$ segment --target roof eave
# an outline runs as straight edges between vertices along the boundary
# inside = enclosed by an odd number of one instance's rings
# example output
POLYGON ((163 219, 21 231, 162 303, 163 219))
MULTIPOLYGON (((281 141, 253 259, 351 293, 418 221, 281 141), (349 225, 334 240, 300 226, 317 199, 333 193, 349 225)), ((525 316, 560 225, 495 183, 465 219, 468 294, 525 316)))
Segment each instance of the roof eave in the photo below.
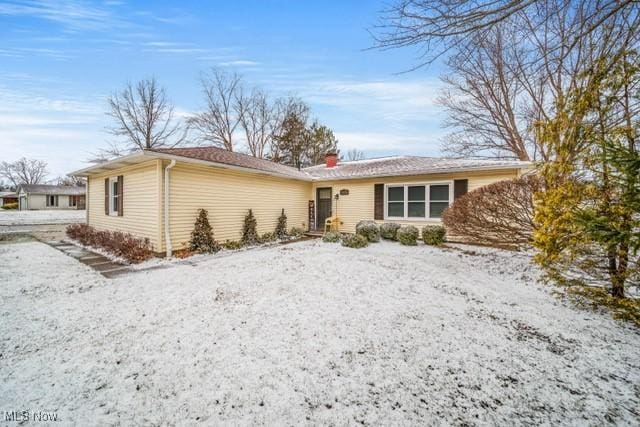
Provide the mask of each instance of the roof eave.
POLYGON ((99 174, 131 165, 139 163, 146 156, 144 151, 122 156, 117 158, 103 163, 99 163, 95 165, 69 173, 68 176, 76 176, 87 177, 93 175, 99 174))
MULTIPOLYGON (((180 161, 182 162, 207 166, 213 166, 233 170, 256 174, 273 176, 281 178, 296 179, 304 181, 312 181, 311 176, 303 176, 295 177, 290 175, 232 165, 206 160, 196 159, 188 157, 148 150, 146 150, 121 157, 70 173, 69 175, 86 177, 93 175, 100 174, 142 162, 148 159, 163 159, 180 161)), ((307 175, 304 171, 301 174, 307 175)))
POLYGON ((533 167, 533 162, 524 162, 520 165, 499 165, 469 167, 449 168, 445 170, 432 170, 414 171, 416 170, 390 173, 373 174, 357 176, 342 176, 320 177, 313 177, 313 181, 329 181, 350 180, 379 178, 385 178, 399 176, 428 175, 466 172, 469 171, 481 171, 504 170, 516 170, 527 169, 533 167))
MULTIPOLYGON (((290 175, 278 173, 251 168, 232 165, 206 160, 196 159, 189 157, 153 151, 145 151, 145 153, 148 157, 152 157, 179 161, 207 166, 213 166, 225 169, 234 170, 249 173, 272 176, 280 178, 295 179, 303 181, 312 181, 311 176, 305 176, 295 177, 290 175)), ((300 173, 307 175, 304 171, 300 173)))

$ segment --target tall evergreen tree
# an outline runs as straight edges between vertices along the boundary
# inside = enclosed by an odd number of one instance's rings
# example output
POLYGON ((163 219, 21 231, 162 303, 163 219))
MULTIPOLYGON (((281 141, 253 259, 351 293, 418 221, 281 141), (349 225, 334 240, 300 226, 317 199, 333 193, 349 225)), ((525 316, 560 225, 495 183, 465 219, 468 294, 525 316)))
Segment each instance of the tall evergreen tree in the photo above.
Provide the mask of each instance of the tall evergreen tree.
POLYGON ((640 71, 636 53, 623 48, 617 54, 596 61, 593 71, 584 77, 590 81, 573 94, 567 109, 559 110, 555 118, 543 124, 540 137, 553 155, 553 160, 542 165, 541 172, 547 190, 538 194, 535 219, 538 227, 534 235, 535 245, 540 251, 536 259, 554 275, 561 275, 568 270, 578 268, 596 279, 604 276, 609 282, 611 294, 619 298, 625 296, 625 284, 628 278, 638 274, 638 261, 634 259, 640 248, 640 160, 636 137, 640 129, 635 109, 640 85, 640 71))
POLYGON ((191 251, 197 251, 205 253, 218 252, 220 249, 220 245, 214 238, 212 228, 209 222, 207 209, 199 209, 197 218, 194 225, 194 229, 191 234, 190 247, 191 251))
POLYGON ((277 238, 282 239, 286 238, 288 234, 287 231, 287 217, 283 207, 281 214, 278 218, 278 222, 275 231, 277 238))
POLYGON ((250 208, 247 214, 244 219, 243 228, 241 241, 243 245, 251 245, 255 244, 259 242, 257 231, 257 222, 255 216, 250 208))

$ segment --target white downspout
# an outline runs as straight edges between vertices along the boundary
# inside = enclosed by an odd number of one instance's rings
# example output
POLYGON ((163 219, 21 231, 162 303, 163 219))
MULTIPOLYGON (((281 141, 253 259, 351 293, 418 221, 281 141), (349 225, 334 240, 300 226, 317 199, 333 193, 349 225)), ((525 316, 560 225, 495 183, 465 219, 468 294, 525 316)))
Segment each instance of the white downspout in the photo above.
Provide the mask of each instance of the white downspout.
POLYGON ((172 246, 170 234, 169 209, 169 177, 170 173, 169 170, 175 166, 177 160, 171 160, 170 164, 165 167, 164 182, 164 229, 165 233, 166 253, 166 257, 168 258, 172 256, 172 246))

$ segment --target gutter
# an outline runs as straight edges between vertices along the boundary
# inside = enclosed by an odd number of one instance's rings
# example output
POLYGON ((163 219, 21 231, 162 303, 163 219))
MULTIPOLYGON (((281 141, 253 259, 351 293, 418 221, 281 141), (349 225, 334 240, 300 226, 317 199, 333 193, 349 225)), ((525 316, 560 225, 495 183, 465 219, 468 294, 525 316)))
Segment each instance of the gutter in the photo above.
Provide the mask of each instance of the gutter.
POLYGON ((313 176, 312 182, 339 181, 376 179, 379 178, 388 178, 409 176, 422 175, 434 175, 454 173, 473 172, 485 172, 511 170, 518 170, 529 169, 533 167, 533 163, 518 165, 492 165, 469 167, 460 167, 436 170, 432 169, 427 171, 414 171, 416 170, 391 173, 381 173, 362 176, 313 176))
POLYGON ((176 163, 176 159, 172 159, 170 163, 165 167, 164 182, 164 227, 165 235, 166 253, 166 257, 169 258, 172 256, 172 246, 170 234, 169 209, 169 183, 170 169, 174 167, 176 163))

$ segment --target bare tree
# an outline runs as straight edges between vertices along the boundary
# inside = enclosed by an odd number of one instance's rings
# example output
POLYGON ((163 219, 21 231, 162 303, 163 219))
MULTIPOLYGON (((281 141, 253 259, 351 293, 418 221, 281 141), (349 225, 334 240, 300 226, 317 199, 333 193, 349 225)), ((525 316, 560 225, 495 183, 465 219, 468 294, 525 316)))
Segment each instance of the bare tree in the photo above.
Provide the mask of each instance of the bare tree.
POLYGON ((529 126, 518 109, 523 105, 524 88, 510 65, 509 51, 505 49, 502 28, 497 28, 486 37, 478 37, 467 46, 460 46, 458 53, 449 58, 447 63, 452 73, 441 78, 447 87, 438 99, 439 103, 444 106, 448 114, 445 125, 454 130, 446 137, 445 150, 455 155, 470 156, 515 157, 520 160, 531 160, 528 148, 531 143, 528 132, 529 126))
POLYGON ((237 96, 236 101, 240 124, 243 130, 248 151, 253 157, 264 158, 269 154, 269 150, 273 142, 274 136, 280 123, 278 105, 270 103, 268 96, 263 90, 255 89, 247 96, 237 96))
POLYGON ((86 184, 86 179, 82 178, 83 177, 72 176, 66 175, 68 176, 61 176, 56 179, 55 182, 57 185, 68 186, 84 187, 86 184))
POLYGON ((637 8, 639 3, 635 0, 588 0, 573 2, 562 0, 497 0, 482 2, 474 0, 398 0, 382 12, 380 23, 371 31, 378 48, 385 49, 412 46, 420 47, 420 61, 414 68, 418 68, 428 64, 443 54, 456 49, 471 36, 484 34, 494 29, 498 25, 518 15, 533 17, 537 25, 544 26, 548 17, 547 12, 552 11, 558 5, 567 5, 572 3, 584 19, 583 24, 573 35, 573 41, 578 40, 600 26, 610 18, 624 11, 637 8))
POLYGON ((242 105, 248 107, 243 97, 244 88, 243 88, 241 76, 236 73, 229 73, 213 68, 209 74, 202 75, 200 79, 203 93, 205 97, 206 105, 203 111, 189 118, 188 122, 198 131, 200 139, 230 151, 234 151, 235 139, 234 135, 241 122, 241 113, 238 100, 242 100, 242 105))
POLYGON ((119 137, 124 137, 124 147, 117 142, 104 152, 115 155, 119 155, 125 152, 162 147, 172 147, 178 145, 184 141, 186 135, 179 123, 174 123, 174 107, 167 98, 165 90, 153 78, 139 81, 135 86, 130 83, 119 93, 115 93, 108 99, 110 109, 108 115, 114 119, 115 125, 109 129, 112 134, 119 137))
POLYGON ((586 81, 581 77, 587 73, 597 59, 607 55, 623 38, 637 38, 639 30, 637 24, 639 3, 630 1, 592 0, 574 2, 562 0, 474 2, 470 1, 418 0, 398 2, 389 12, 378 36, 379 46, 387 48, 414 45, 423 48, 423 61, 417 67, 427 64, 435 56, 448 52, 446 62, 450 70, 443 78, 446 88, 439 100, 449 114, 444 124, 452 130, 445 140, 444 150, 457 156, 508 157, 524 160, 549 160, 549 148, 537 139, 536 124, 553 117, 574 90, 586 81))
POLYGON ((364 160, 366 157, 364 152, 358 149, 354 148, 347 151, 346 155, 346 159, 347 161, 351 161, 364 160))
POLYGON ((21 158, 20 160, 11 163, 5 162, 0 163, 0 176, 9 181, 14 188, 21 184, 38 184, 43 183, 48 174, 47 167, 47 163, 41 160, 21 158))

